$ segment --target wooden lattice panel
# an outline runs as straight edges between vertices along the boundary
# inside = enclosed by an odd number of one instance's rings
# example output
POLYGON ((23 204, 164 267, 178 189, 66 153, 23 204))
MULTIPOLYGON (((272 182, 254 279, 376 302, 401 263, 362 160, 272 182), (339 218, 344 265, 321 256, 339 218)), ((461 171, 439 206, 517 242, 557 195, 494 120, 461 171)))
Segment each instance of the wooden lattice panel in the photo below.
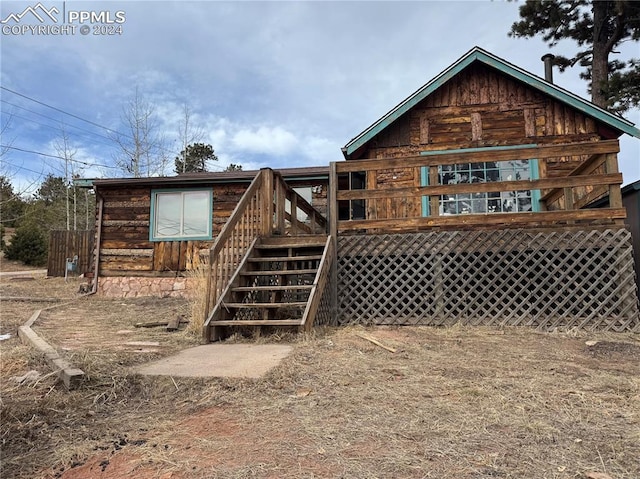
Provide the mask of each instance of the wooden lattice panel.
MULTIPOLYGON (((316 315, 314 323, 316 325, 329 325, 336 326, 336 318, 335 311, 332 311, 332 304, 335 304, 332 300, 333 290, 328 281, 324 289, 316 315)), ((333 277, 332 275, 333 271, 331 269, 328 274, 329 278, 333 277)))
POLYGON ((491 326, 529 326, 541 330, 577 328, 610 331, 640 331, 640 327, 630 233, 625 229, 611 230, 575 230, 535 232, 530 230, 490 230, 342 236, 338 241, 338 324, 355 324, 451 325, 457 323, 491 326))

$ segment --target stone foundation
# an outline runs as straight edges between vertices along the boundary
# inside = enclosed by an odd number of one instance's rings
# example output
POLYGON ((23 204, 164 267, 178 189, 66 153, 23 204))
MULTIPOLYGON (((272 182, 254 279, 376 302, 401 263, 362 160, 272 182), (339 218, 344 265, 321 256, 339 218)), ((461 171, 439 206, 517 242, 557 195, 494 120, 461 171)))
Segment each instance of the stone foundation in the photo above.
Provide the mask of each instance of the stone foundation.
POLYGON ((196 278, 176 277, 151 278, 143 277, 100 277, 98 280, 98 294, 107 297, 123 298, 142 297, 148 296, 165 298, 168 297, 175 297, 188 298, 193 295, 193 283, 197 280, 196 278))

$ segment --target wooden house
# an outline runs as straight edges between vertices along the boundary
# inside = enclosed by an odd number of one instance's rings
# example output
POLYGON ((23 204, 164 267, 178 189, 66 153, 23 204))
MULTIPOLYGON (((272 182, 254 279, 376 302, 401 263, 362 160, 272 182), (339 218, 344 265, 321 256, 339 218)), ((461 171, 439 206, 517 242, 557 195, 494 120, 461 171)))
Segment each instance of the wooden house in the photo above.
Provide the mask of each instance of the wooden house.
MULTIPOLYGON (((185 174, 173 177, 101 179, 92 181, 97 199, 97 217, 96 240, 99 245, 94 256, 94 271, 98 272, 95 288, 98 293, 110 297, 161 296, 183 296, 189 294, 190 271, 197 269, 203 252, 208 259, 208 251, 254 179, 258 171, 225 172, 185 174)), ((328 167, 283 169, 276 175, 287 180, 288 194, 299 192, 300 204, 308 202, 308 207, 314 206, 322 220, 326 214, 328 185, 328 167)))
MULTIPOLYGON (((290 188, 294 180, 265 168, 234 194, 235 209, 216 216, 216 199, 213 203, 214 223, 220 225, 205 242, 191 243, 189 238, 167 242, 153 240, 154 188, 189 186, 181 178, 133 180, 123 183, 98 182, 102 232, 99 266, 99 278, 182 271, 198 249, 212 243, 206 267, 209 275, 207 317, 203 334, 208 341, 223 337, 233 326, 292 326, 308 328, 315 324, 400 324, 449 325, 457 323, 498 326, 525 325, 544 330, 573 327, 617 331, 640 331, 630 231, 623 225, 626 214, 621 195, 622 176, 617 169, 618 137, 625 133, 640 139, 640 132, 630 122, 476 47, 345 145, 344 160, 330 163, 328 183, 317 177, 318 185, 328 187, 326 217, 290 188), (139 240, 143 254, 131 259, 133 244, 139 240), (599 198, 608 198, 605 208, 589 207, 599 198)), ((206 189, 208 179, 189 180, 206 189)))
POLYGON ((333 163, 331 181, 336 200, 331 205, 338 220, 330 222, 337 244, 338 322, 359 322, 448 325, 458 321, 492 325, 530 325, 542 329, 574 326, 617 330, 638 329, 638 312, 632 266, 630 233, 624 226, 625 210, 622 205, 617 161, 618 137, 625 133, 638 138, 640 133, 632 124, 555 85, 476 47, 344 146, 345 162, 333 163), (609 207, 596 210, 585 206, 606 195, 609 207))

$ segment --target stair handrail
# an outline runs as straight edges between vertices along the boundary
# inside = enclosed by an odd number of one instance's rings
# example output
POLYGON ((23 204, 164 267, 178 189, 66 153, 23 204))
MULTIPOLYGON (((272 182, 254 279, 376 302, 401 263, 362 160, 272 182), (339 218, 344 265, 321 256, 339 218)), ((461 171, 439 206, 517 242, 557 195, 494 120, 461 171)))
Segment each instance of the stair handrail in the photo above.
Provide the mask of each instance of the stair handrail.
POLYGON ((274 171, 274 189, 275 217, 274 232, 296 236, 300 234, 326 234, 328 222, 324 215, 314 207, 304 198, 297 193, 282 177, 280 173, 274 171), (308 224, 298 220, 298 210, 302 211, 309 219, 308 224), (285 205, 287 199, 290 204, 290 211, 287 213, 285 205), (288 220, 291 227, 287 230, 285 225, 288 220))
POLYGON ((273 208, 268 205, 272 203, 272 185, 273 171, 267 168, 259 171, 234 209, 209 251, 209 265, 206 286, 205 319, 204 335, 208 326, 206 322, 216 304, 254 240, 260 236, 269 234, 270 226, 272 221, 268 213, 273 208))
POLYGON ((326 241, 322 257, 319 264, 314 281, 303 316, 301 326, 308 332, 313 325, 326 287, 329 280, 329 274, 333 263, 335 252, 335 246, 331 236, 329 235, 326 241))
POLYGON ((203 336, 206 340, 208 336, 207 330, 211 321, 213 310, 221 299, 224 291, 228 290, 230 282, 237 275, 237 271, 257 238, 270 236, 272 233, 293 235, 326 232, 327 219, 285 182, 281 175, 268 167, 259 171, 234 209, 209 251, 209 265, 206 283, 206 294, 203 336), (307 214, 310 220, 309 225, 297 220, 298 209, 307 214), (291 201, 290 213, 286 212, 286 200, 291 201), (285 233, 285 224, 288 219, 291 226, 285 233))

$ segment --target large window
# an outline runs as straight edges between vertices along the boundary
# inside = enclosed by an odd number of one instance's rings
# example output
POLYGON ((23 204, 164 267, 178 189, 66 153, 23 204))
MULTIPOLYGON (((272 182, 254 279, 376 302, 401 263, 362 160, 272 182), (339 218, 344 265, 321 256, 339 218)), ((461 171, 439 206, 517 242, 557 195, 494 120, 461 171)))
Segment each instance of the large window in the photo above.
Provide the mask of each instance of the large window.
MULTIPOLYGON (((516 212, 532 211, 532 197, 531 190, 486 193, 443 195, 440 199, 440 214, 444 215, 477 213, 516 212)), ((517 161, 471 163, 439 166, 439 179, 441 185, 466 183, 531 180, 531 172, 528 160, 519 160, 517 161)))
POLYGON ((152 192, 151 211, 152 222, 150 230, 150 240, 155 241, 201 239, 212 239, 212 197, 211 190, 184 190, 178 191, 156 190, 152 192))
MULTIPOLYGON (((485 193, 467 193, 443 195, 439 197, 439 215, 445 215, 519 212, 537 211, 539 192, 535 190, 520 190, 516 191, 489 192, 485 193)), ((514 161, 467 163, 438 166, 438 183, 443 185, 470 183, 510 181, 526 181, 537 178, 537 160, 515 160, 514 161)), ((429 204, 423 200, 424 215, 429 215, 429 204)), ((423 185, 428 185, 428 175, 423 167, 423 185)))

